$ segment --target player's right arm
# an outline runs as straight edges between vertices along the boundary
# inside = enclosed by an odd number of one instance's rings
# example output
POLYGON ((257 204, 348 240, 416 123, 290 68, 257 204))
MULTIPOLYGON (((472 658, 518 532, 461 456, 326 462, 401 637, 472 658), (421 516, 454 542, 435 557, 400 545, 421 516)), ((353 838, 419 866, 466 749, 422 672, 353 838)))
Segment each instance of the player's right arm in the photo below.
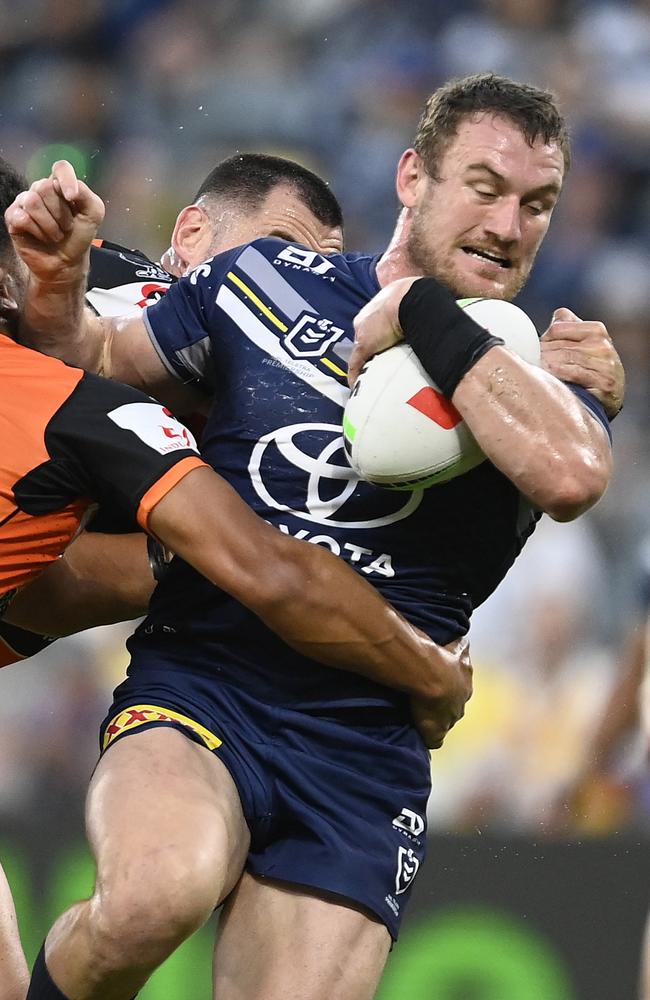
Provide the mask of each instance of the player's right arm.
POLYGON ((208 578, 245 605, 298 652, 335 667, 354 671, 388 686, 423 697, 417 707, 419 722, 430 746, 439 745, 447 729, 459 719, 471 690, 471 667, 465 639, 441 648, 405 621, 374 589, 325 548, 299 541, 278 531, 259 518, 226 482, 207 467, 190 473, 155 506, 148 520, 148 530, 208 578))
POLYGON ((325 549, 286 536, 255 515, 228 483, 202 462, 189 432, 160 404, 132 388, 88 374, 74 381, 74 388, 42 429, 49 460, 38 465, 12 488, 22 513, 32 516, 38 531, 38 516, 64 507, 79 497, 89 497, 106 510, 121 511, 217 585, 247 606, 287 643, 304 654, 338 668, 351 670, 419 698, 421 729, 430 745, 437 745, 461 714, 472 685, 468 653, 461 640, 448 650, 437 646, 402 619, 364 579, 325 549))
MULTIPOLYGON (((203 574, 245 604, 295 648, 311 658, 359 672, 417 697, 415 709, 419 725, 431 747, 442 740, 445 726, 457 721, 471 687, 470 657, 463 641, 442 650, 398 616, 373 588, 325 549, 295 540, 274 529, 257 517, 221 478, 206 468, 207 475, 190 473, 153 508, 149 520, 150 529, 203 574), (401 678, 395 672, 406 665, 401 678)), ((143 533, 114 535, 83 531, 58 560, 14 596, 0 626, 0 642, 4 623, 25 631, 22 635, 11 631, 9 640, 28 640, 18 651, 27 656, 38 635, 63 636, 96 626, 143 616, 155 584, 147 557, 146 537, 143 533)))
MULTIPOLYGON (((461 717, 471 690, 471 667, 465 639, 441 648, 407 623, 379 596, 378 592, 327 550, 286 536, 262 521, 216 473, 206 467, 190 472, 155 504, 148 518, 148 529, 205 576, 246 605, 298 652, 329 665, 357 672, 411 695, 417 725, 429 747, 439 746, 449 728, 461 717)), ((144 533, 113 536, 84 532, 69 546, 64 555, 14 597, 2 622, 26 632, 9 634, 13 647, 25 656, 37 634, 63 636, 98 625, 131 619, 145 612, 154 583, 147 559, 144 533)))

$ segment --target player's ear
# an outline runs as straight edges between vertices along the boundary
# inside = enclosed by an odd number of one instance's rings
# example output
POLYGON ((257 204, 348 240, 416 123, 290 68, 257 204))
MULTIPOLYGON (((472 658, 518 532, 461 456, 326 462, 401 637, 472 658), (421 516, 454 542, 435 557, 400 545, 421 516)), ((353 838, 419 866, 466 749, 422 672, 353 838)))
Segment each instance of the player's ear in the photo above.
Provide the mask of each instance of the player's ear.
POLYGON ((181 210, 177 218, 172 237, 171 247, 176 257, 176 261, 181 274, 201 261, 197 259, 197 252, 205 241, 206 231, 209 221, 206 213, 199 205, 190 205, 181 210))
POLYGON ((415 149, 409 148, 402 155, 397 166, 396 181, 396 189, 398 197, 402 206, 408 209, 415 207, 419 200, 420 189, 427 176, 422 159, 415 149))
POLYGON ((0 324, 10 336, 15 336, 17 328, 19 308, 16 283, 13 277, 5 267, 0 266, 0 324))

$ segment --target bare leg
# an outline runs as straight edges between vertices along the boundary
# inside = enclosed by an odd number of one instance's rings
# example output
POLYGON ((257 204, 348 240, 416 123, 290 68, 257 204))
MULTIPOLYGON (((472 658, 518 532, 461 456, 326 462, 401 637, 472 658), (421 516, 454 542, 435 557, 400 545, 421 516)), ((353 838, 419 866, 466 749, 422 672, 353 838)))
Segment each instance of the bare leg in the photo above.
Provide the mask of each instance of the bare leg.
POLYGON ((24 1000, 29 982, 29 972, 20 941, 15 910, 9 886, 3 870, 0 867, 0 1000, 24 1000))
POLYGON ((235 785, 226 768, 212 753, 170 728, 155 728, 125 737, 107 752, 92 778, 87 805, 87 824, 90 843, 97 861, 97 881, 92 898, 75 905, 56 922, 46 941, 46 961, 53 980, 70 1000, 124 1000, 133 996, 167 955, 206 921, 217 904, 231 890, 241 872, 250 841, 235 785))
POLYGON ((214 1000, 371 1000, 377 988, 390 947, 390 937, 386 928, 360 912, 280 884, 257 879, 246 872, 225 906, 215 953, 214 1000))

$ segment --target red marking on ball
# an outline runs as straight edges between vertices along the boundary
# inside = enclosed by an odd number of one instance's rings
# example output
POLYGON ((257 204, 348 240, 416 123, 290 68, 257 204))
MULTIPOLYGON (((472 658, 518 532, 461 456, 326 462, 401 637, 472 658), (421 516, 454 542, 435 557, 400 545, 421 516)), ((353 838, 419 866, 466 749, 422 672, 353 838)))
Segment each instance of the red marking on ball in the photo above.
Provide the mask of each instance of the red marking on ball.
POLYGON ((408 400, 407 403, 446 430, 452 429, 464 419, 448 399, 432 387, 424 387, 408 400))

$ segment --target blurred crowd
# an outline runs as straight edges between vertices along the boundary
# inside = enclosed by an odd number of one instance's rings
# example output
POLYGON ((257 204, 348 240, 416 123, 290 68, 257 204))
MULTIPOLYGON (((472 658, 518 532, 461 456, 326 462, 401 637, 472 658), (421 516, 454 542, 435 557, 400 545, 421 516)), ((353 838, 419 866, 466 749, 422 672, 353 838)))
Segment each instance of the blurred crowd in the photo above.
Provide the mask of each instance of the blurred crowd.
MULTIPOLYGON (((563 802, 563 795, 585 768, 584 751, 610 689, 618 684, 625 646, 641 627, 645 610, 643 540, 650 532, 650 436, 646 434, 650 397, 650 0, 437 0, 136 0, 24 0, 0 6, 0 153, 35 179, 59 156, 68 157, 108 203, 104 236, 159 257, 178 208, 192 199, 199 182, 218 160, 238 150, 257 150, 295 157, 324 175, 343 204, 348 248, 378 252, 391 232, 395 215, 394 164, 410 141, 425 96, 448 77, 488 69, 550 88, 557 94, 573 130, 574 164, 545 245, 521 302, 542 331, 558 305, 606 322, 627 367, 627 405, 613 426, 616 471, 612 488, 592 514, 572 525, 545 524, 497 595, 477 614, 473 645, 478 683, 467 717, 435 759, 431 821, 441 829, 650 831, 650 793, 642 747, 635 734, 615 749, 607 778, 582 812, 563 802)), ((0 709, 0 829, 10 829, 40 801, 53 826, 74 814, 79 825, 84 785, 94 761, 94 732, 126 661, 123 628, 58 644, 34 663, 5 671, 0 709)))

